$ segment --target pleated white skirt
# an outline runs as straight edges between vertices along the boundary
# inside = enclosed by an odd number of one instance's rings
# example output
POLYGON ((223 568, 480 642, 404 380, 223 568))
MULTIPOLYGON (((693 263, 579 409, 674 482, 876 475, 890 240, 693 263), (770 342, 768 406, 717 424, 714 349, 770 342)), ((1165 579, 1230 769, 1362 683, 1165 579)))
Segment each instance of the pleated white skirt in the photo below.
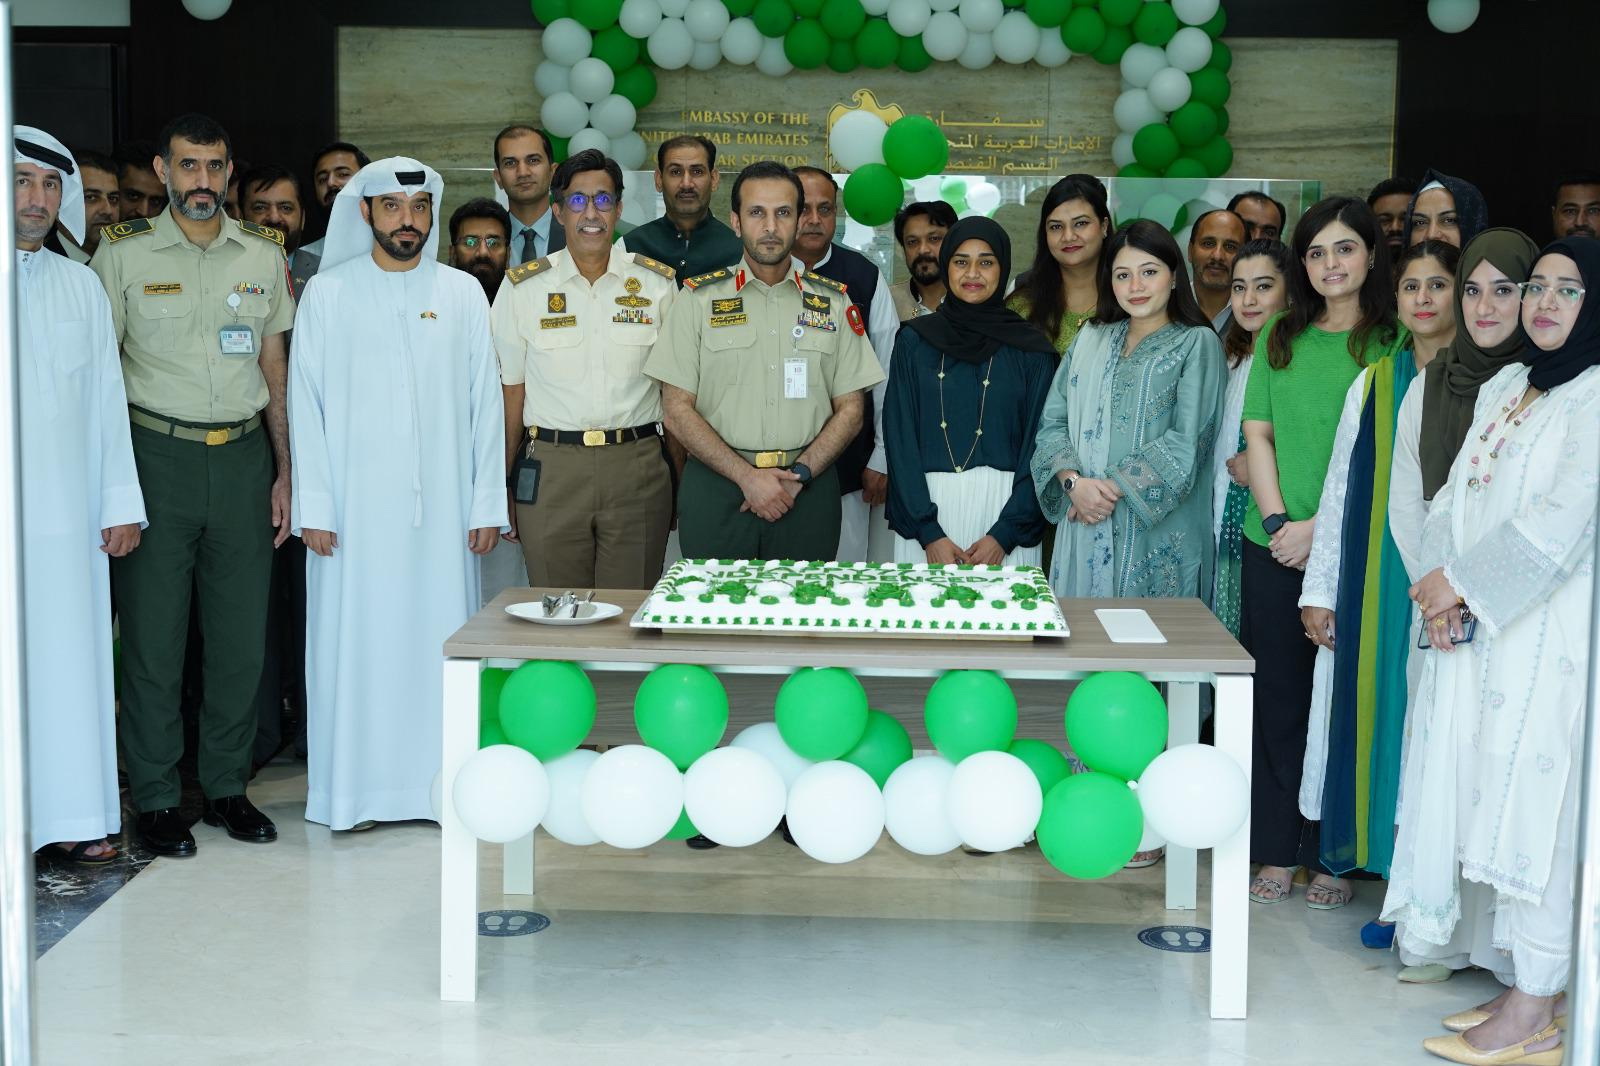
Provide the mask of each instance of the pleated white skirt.
MULTIPOLYGON (((924 474, 931 499, 937 509, 937 518, 946 535, 961 549, 965 549, 988 533, 1011 497, 1015 483, 1015 472, 976 466, 961 472, 933 472, 924 474)), ((925 549, 914 540, 895 536, 894 562, 927 562, 925 549)), ((1041 565, 1041 546, 1019 547, 1004 558, 1003 566, 1041 565)))

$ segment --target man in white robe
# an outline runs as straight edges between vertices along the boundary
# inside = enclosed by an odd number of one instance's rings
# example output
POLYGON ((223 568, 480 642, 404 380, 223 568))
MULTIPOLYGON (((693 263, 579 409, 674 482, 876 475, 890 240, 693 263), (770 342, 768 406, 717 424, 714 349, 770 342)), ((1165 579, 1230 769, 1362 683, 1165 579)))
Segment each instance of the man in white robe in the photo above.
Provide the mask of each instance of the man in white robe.
POLYGON ((115 733, 109 557, 126 555, 138 545, 146 514, 133 456, 119 352, 104 288, 91 270, 41 247, 58 220, 81 246, 85 234, 81 175, 67 148, 42 130, 18 125, 14 131, 14 167, 22 478, 23 615, 25 623, 31 845, 80 863, 101 865, 118 855, 104 838, 121 826, 115 733))
POLYGON ((432 818, 429 787, 441 763, 442 644, 479 607, 479 560, 507 529, 502 396, 489 325, 489 305, 476 278, 436 262, 438 228, 433 217, 444 187, 438 174, 413 159, 396 157, 369 163, 340 191, 333 207, 320 269, 297 312, 290 363, 289 423, 296 484, 292 528, 307 545, 308 819, 341 831, 386 821, 432 818))

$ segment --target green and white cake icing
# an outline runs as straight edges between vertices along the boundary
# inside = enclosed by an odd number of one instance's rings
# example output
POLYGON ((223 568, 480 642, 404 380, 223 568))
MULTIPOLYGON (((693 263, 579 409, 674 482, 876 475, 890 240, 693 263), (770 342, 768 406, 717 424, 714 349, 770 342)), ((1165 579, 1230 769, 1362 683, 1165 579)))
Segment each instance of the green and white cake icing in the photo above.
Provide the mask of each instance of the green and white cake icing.
POLYGON ((1067 636, 1067 626, 1042 570, 1036 567, 1010 567, 970 564, 863 563, 727 560, 683 560, 673 565, 659 581, 633 622, 636 626, 767 633, 812 632, 977 637, 1067 636))

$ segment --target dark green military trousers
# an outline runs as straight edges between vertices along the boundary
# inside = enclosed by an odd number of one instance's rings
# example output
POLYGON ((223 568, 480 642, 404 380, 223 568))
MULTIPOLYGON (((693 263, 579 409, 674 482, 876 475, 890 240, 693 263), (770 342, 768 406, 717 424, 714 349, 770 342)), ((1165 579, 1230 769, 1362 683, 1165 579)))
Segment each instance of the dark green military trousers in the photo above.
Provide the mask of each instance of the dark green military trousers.
POLYGON ((745 496, 739 487, 690 456, 685 466, 679 490, 679 543, 683 557, 691 559, 780 559, 835 561, 840 533, 841 509, 837 469, 830 465, 799 493, 791 510, 776 522, 769 522, 748 511, 740 512, 745 496))
POLYGON ((119 738, 134 803, 139 812, 177 806, 180 798, 179 760, 184 750, 180 703, 191 594, 197 596, 203 645, 203 702, 199 723, 198 775, 205 794, 213 799, 245 792, 257 722, 255 700, 261 675, 273 554, 270 497, 273 462, 265 426, 221 446, 182 440, 134 424, 130 432, 149 524, 136 551, 111 563, 122 640, 119 738))

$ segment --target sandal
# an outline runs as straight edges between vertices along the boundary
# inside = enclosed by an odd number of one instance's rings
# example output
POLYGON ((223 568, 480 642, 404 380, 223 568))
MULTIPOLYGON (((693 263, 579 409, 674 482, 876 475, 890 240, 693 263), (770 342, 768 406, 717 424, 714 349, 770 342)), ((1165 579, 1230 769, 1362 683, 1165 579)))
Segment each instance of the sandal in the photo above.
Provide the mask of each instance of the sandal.
POLYGON ((1307 908, 1316 910, 1329 911, 1340 909, 1348 905, 1353 899, 1353 889, 1346 887, 1341 888, 1331 884, 1318 884, 1314 883, 1307 886, 1307 908), (1323 894, 1325 898, 1321 900, 1311 899, 1313 892, 1323 894))
POLYGON ((97 840, 77 842, 69 848, 63 843, 53 843, 40 850, 40 855, 56 861, 67 862, 82 866, 95 867, 108 865, 120 858, 120 854, 104 837, 97 840), (98 846, 108 849, 104 854, 89 856, 88 851, 98 846))
POLYGON ((1291 873, 1287 884, 1278 879, 1258 877, 1253 880, 1250 887, 1250 898, 1252 902, 1263 904, 1274 904, 1283 902, 1290 897, 1293 885, 1293 877, 1291 873))
POLYGON ((1124 867, 1124 869, 1137 869, 1150 867, 1160 862, 1164 856, 1165 848, 1163 846, 1147 851, 1137 852, 1124 867))

